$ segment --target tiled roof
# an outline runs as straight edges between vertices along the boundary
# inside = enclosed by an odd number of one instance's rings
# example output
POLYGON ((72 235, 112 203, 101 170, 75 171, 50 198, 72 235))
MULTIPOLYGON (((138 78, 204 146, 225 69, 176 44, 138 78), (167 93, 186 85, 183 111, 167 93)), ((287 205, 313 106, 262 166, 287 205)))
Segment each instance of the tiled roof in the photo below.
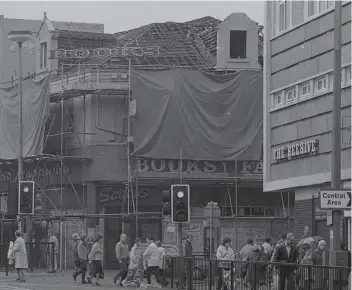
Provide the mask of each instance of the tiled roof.
MULTIPOLYGON (((159 55, 154 57, 150 56, 136 56, 131 58, 131 64, 135 65, 156 67, 159 66, 174 66, 197 67, 211 68, 215 66, 216 62, 217 42, 217 27, 222 21, 211 17, 202 18, 182 23, 169 22, 163 23, 154 23, 130 30, 113 34, 86 32, 79 32, 63 30, 56 31, 61 39, 62 49, 88 48, 111 47, 134 47, 159 46, 159 55)), ((129 61, 128 57, 108 57, 110 58, 92 59, 84 59, 79 62, 82 63, 107 66, 112 65, 128 65, 129 61)), ((262 55, 263 39, 260 28, 258 42, 260 59, 262 55)), ((65 63, 77 64, 77 61, 71 60, 64 60, 65 63)))

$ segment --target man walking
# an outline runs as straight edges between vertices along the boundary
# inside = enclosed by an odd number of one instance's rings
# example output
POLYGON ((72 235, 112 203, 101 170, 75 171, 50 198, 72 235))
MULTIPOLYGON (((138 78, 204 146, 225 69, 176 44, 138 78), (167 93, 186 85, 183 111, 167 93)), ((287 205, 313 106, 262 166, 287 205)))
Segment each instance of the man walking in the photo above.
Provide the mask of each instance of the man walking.
POLYGON ((121 234, 120 237, 120 241, 116 244, 115 251, 116 257, 119 264, 120 271, 113 279, 113 280, 116 285, 118 280, 119 281, 119 285, 122 286, 122 281, 127 277, 129 261, 129 250, 126 241, 127 236, 125 234, 121 234))
MULTIPOLYGON (((294 235, 291 233, 287 234, 285 242, 280 245, 276 248, 274 250, 272 258, 272 262, 289 263, 294 264, 298 262, 298 258, 299 254, 293 242, 294 240, 294 235)), ((286 281, 287 279, 287 290, 294 290, 294 270, 296 270, 296 267, 290 266, 280 266, 279 279, 279 290, 285 290, 286 281)))
POLYGON ((49 260, 49 273, 56 273, 57 271, 58 266, 57 264, 59 249, 59 243, 57 238, 55 235, 53 230, 51 230, 48 232, 49 236, 49 251, 50 255, 49 260))

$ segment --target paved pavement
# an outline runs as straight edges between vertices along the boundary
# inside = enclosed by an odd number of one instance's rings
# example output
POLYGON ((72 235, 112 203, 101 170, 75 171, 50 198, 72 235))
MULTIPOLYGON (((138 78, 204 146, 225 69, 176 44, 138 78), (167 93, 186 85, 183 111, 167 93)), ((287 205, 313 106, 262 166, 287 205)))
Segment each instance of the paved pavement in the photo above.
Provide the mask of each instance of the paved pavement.
POLYGON ((92 289, 118 289, 135 290, 140 288, 120 287, 114 284, 112 279, 115 273, 112 271, 105 271, 105 279, 100 281, 103 287, 99 287, 92 285, 82 285, 80 282, 80 277, 78 277, 77 282, 74 282, 72 276, 72 271, 64 271, 66 272, 55 274, 40 273, 26 274, 26 283, 21 283, 15 281, 17 277, 15 273, 9 273, 8 277, 5 276, 5 273, 0 273, 0 290, 67 290, 71 289, 75 290, 92 289))

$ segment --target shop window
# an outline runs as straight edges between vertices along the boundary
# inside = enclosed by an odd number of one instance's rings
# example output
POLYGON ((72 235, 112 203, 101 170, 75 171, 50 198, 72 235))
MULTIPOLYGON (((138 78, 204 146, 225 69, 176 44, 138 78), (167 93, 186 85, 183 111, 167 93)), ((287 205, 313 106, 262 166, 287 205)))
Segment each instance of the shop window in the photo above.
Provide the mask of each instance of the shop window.
POLYGON ((316 78, 315 85, 315 93, 319 93, 323 92, 327 90, 327 76, 323 76, 325 77, 321 77, 317 79, 316 78))
POLYGON ((292 89, 288 89, 286 92, 286 103, 291 103, 295 101, 297 96, 296 93, 297 89, 296 91, 296 88, 290 88, 292 89))
POLYGON ((230 58, 233 59, 246 59, 246 51, 247 45, 246 47, 247 41, 247 31, 242 30, 244 31, 231 30, 230 33, 230 58))
POLYGON ((40 44, 40 69, 44 69, 47 68, 47 42, 45 42, 40 44))
POLYGON ((301 98, 305 98, 310 96, 312 93, 312 86, 311 82, 307 82, 301 85, 301 87, 300 94, 301 98))

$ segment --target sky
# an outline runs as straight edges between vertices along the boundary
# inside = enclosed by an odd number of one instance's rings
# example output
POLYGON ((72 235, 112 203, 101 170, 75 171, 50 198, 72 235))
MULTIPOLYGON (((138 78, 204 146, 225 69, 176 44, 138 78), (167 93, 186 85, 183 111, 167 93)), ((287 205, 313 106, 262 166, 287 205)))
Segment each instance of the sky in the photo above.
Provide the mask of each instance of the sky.
POLYGON ((264 23, 264 1, 157 1, 56 1, 0 1, 0 14, 6 18, 25 19, 34 19, 41 20, 45 11, 49 19, 55 21, 85 22, 88 23, 100 23, 104 24, 106 33, 114 33, 131 29, 155 22, 165 22, 169 21, 178 22, 183 22, 207 16, 211 16, 218 19, 223 20, 232 13, 237 12, 241 12, 245 13, 252 19, 260 24, 264 23))

